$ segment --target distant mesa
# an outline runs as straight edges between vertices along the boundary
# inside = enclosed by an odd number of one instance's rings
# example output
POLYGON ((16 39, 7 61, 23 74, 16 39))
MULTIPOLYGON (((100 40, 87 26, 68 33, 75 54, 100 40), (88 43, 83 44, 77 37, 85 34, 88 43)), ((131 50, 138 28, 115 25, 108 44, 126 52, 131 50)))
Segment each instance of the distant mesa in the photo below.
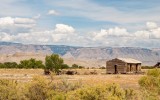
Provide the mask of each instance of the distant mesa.
POLYGON ((73 61, 83 62, 83 65, 87 64, 88 67, 90 65, 95 66, 100 66, 98 65, 104 66, 106 60, 110 60, 118 57, 121 58, 131 58, 136 59, 140 61, 142 61, 142 65, 148 65, 146 66, 154 65, 158 62, 160 61, 160 48, 152 49, 143 48, 131 47, 79 47, 60 45, 34 45, 30 44, 26 45, 20 43, 4 42, 0 42, 0 54, 2 59, 2 55, 11 55, 14 57, 21 57, 25 58, 22 56, 37 56, 37 58, 42 56, 45 57, 45 55, 54 53, 58 54, 62 57, 66 59, 70 59, 68 61, 74 60, 73 61))

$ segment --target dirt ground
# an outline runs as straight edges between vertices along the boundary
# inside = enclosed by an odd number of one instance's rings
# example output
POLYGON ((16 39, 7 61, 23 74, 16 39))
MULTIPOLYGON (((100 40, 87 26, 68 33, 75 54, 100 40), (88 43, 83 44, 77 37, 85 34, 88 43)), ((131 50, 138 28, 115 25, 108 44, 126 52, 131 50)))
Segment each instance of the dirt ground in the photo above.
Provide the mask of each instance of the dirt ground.
MULTIPOLYGON (((53 76, 53 79, 55 82, 61 80, 76 81, 80 81, 83 83, 81 84, 86 84, 91 85, 105 83, 116 83, 121 85, 122 87, 127 88, 129 88, 127 87, 137 89, 139 88, 138 81, 143 75, 136 75, 120 74, 116 75, 112 74, 105 74, 105 69, 80 69, 76 70, 75 68, 76 71, 80 73, 80 75, 63 75, 53 76), (97 72, 97 75, 83 74, 86 73, 92 72, 95 71, 97 72)), ((43 70, 44 69, 0 69, 0 79, 11 79, 16 80, 20 82, 26 82, 31 81, 34 76, 43 76, 50 80, 51 76, 48 76, 44 75, 43 70)))

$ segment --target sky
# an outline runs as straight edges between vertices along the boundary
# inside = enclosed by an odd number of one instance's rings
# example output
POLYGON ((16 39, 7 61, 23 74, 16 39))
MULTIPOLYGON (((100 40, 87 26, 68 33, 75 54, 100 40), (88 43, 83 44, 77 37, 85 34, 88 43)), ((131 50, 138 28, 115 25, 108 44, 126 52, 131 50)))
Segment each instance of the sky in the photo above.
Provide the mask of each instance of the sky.
POLYGON ((95 47, 99 46, 112 47, 135 47, 156 48, 160 48, 160 0, 0 0, 0 41, 11 42, 16 42, 26 44, 37 44, 60 45, 81 46, 88 47, 95 47))

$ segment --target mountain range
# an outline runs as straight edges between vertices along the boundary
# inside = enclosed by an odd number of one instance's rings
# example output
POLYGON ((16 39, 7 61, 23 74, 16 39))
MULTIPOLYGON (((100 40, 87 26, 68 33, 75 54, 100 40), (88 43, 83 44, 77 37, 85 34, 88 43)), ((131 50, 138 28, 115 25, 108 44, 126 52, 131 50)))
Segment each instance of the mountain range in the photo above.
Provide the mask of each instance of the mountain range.
POLYGON ((117 57, 126 58, 133 58, 141 61, 143 65, 145 65, 150 66, 156 64, 159 60, 160 62, 160 48, 152 48, 152 49, 136 47, 78 47, 74 46, 58 45, 40 45, 26 44, 7 42, 0 42, 0 62, 15 61, 19 62, 22 59, 28 59, 31 57, 43 60, 44 62, 45 55, 51 54, 54 53, 58 54, 62 57, 64 58, 65 62, 69 64, 70 65, 74 63, 76 63, 83 66, 92 67, 105 66, 106 61, 117 57))

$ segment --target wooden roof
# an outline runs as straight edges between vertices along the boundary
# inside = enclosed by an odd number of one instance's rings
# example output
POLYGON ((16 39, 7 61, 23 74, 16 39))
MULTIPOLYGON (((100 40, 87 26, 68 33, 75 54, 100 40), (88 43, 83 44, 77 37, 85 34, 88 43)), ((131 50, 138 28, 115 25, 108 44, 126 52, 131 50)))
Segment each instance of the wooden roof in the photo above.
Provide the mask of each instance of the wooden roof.
POLYGON ((142 63, 142 62, 132 58, 116 58, 127 63, 133 63, 137 64, 138 63, 142 63))

